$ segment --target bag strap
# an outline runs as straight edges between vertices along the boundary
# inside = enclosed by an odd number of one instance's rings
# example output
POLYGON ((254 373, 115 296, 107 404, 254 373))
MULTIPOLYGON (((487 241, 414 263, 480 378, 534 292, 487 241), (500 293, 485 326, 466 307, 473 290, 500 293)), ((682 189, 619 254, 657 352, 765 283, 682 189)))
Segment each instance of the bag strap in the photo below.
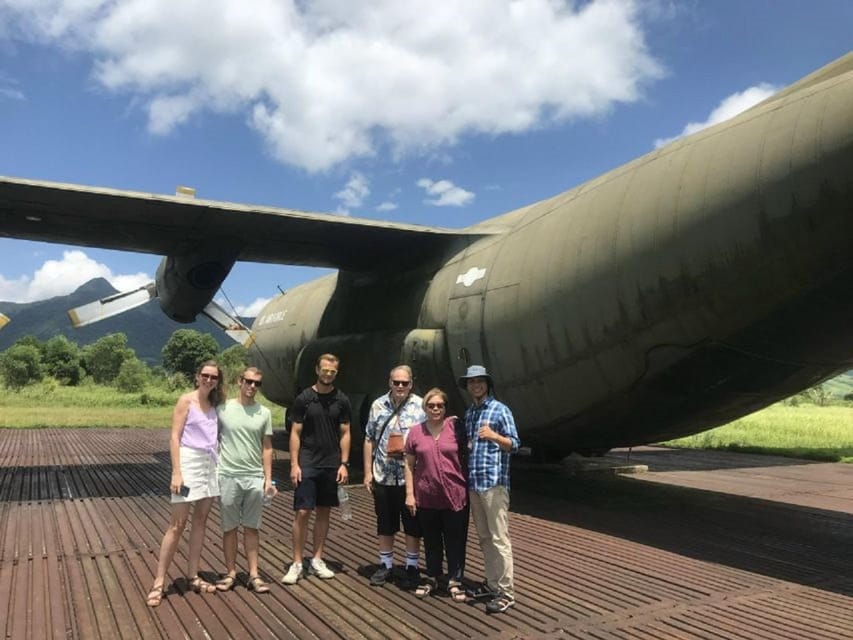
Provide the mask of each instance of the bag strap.
POLYGON ((459 449, 458 451, 460 463, 462 470, 467 478, 468 473, 469 452, 468 445, 468 437, 466 427, 464 420, 454 416, 454 429, 459 449))
POLYGON ((375 461, 377 450, 383 436, 388 425, 393 418, 407 402, 411 394, 410 392, 401 403, 395 407, 392 413, 388 417, 383 424, 381 428, 379 436, 376 440, 376 445, 373 450, 373 461, 375 461))

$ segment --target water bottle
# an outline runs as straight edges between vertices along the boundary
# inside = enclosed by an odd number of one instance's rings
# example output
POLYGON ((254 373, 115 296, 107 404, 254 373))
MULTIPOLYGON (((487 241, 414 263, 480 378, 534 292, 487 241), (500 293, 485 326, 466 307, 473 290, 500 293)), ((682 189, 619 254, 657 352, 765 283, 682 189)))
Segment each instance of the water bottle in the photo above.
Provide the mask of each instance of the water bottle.
POLYGON ((352 519, 352 507, 348 493, 343 485, 339 485, 337 490, 341 516, 342 520, 347 521, 352 519))
POLYGON ((272 479, 270 490, 264 493, 263 503, 264 507, 268 507, 272 504, 273 498, 276 492, 276 481, 272 479))

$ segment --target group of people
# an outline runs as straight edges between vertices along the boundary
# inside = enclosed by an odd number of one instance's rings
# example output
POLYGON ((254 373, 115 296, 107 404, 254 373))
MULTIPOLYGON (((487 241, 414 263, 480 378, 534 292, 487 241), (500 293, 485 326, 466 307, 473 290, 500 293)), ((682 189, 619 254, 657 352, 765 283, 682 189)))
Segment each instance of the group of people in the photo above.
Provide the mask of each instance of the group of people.
POLYGON ((508 529, 510 457, 520 444, 512 412, 494 397, 492 378, 483 366, 470 366, 458 382, 473 400, 462 421, 447 415, 448 396, 442 389, 432 388, 421 398, 412 392, 412 370, 403 364, 390 372, 388 393, 373 401, 365 431, 364 463, 366 488, 373 494, 379 547, 379 567, 371 577, 371 585, 382 585, 393 577, 392 539, 402 526, 405 537, 406 558, 404 586, 411 587, 417 597, 425 597, 437 589, 445 590, 456 603, 469 599, 487 600, 486 609, 494 614, 505 611, 515 604, 512 549, 508 529), (485 563, 485 581, 473 590, 463 589, 469 512, 473 517, 485 563), (423 538, 427 579, 421 580, 418 567, 419 545, 423 538))
POLYGON ((159 606, 165 594, 167 572, 187 523, 191 516, 191 526, 187 564, 190 588, 199 593, 233 589, 237 578, 236 564, 238 527, 242 524, 244 548, 249 570, 248 588, 260 593, 270 591, 258 572, 259 533, 265 494, 272 495, 275 491, 272 481, 272 423, 270 411, 255 400, 255 396, 262 383, 262 372, 254 367, 246 368, 239 377, 239 391, 236 398, 227 400, 223 372, 215 361, 207 361, 200 366, 195 376, 195 389, 181 396, 174 409, 170 438, 171 477, 170 488, 172 506, 169 524, 162 541, 153 586, 146 599, 149 606, 159 606), (198 569, 208 515, 216 497, 220 497, 221 520, 226 572, 223 578, 212 584, 199 577, 198 569))
MULTIPOLYGON (((494 397, 492 378, 483 366, 471 366, 457 382, 473 399, 462 420, 447 415, 448 395, 436 387, 419 396, 414 393, 412 368, 401 364, 390 371, 388 392, 372 402, 365 430, 363 483, 374 499, 380 565, 370 577, 371 585, 380 586, 394 579, 393 553, 394 537, 403 528, 406 554, 402 585, 423 598, 440 589, 458 603, 471 598, 487 601, 486 610, 500 614, 515 604, 512 551, 508 528, 510 457, 520 444, 512 412, 494 397), (465 554, 469 517, 473 517, 485 563, 485 581, 473 589, 464 590, 465 554), (420 576, 419 557, 421 538, 424 546, 426 577, 420 576)), ((172 510, 170 523, 162 542, 157 572, 147 602, 156 607, 163 599, 166 574, 192 509, 192 525, 187 562, 190 588, 198 592, 228 591, 236 585, 237 528, 242 525, 249 572, 247 587, 260 594, 270 590, 258 573, 259 530, 264 496, 277 493, 272 480, 272 429, 269 411, 254 400, 263 378, 259 369, 250 366, 240 375, 238 398, 226 402, 221 369, 213 362, 205 362, 196 374, 196 389, 180 398, 174 412, 170 445, 172 510), (226 575, 212 585, 197 574, 206 521, 214 498, 220 494, 226 575)), ((349 482, 351 403, 345 394, 334 386, 340 362, 334 354, 321 354, 316 363, 316 382, 301 392, 289 409, 291 480, 294 487, 293 557, 281 582, 294 585, 308 573, 327 580, 335 575, 323 560, 332 507, 338 506, 338 487, 349 482), (312 511, 314 515, 312 554, 307 566, 303 555, 312 511)))

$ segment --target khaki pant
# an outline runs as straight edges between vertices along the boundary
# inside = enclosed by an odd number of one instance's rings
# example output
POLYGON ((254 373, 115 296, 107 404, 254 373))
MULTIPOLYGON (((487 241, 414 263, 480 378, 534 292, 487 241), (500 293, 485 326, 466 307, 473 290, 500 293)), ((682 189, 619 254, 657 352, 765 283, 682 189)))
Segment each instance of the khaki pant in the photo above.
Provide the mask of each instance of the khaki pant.
POLYGON ((512 546, 509 538, 508 523, 509 495, 507 487, 497 486, 482 492, 469 491, 471 512, 476 526, 480 545, 484 558, 486 583, 488 587, 509 597, 514 598, 512 546))

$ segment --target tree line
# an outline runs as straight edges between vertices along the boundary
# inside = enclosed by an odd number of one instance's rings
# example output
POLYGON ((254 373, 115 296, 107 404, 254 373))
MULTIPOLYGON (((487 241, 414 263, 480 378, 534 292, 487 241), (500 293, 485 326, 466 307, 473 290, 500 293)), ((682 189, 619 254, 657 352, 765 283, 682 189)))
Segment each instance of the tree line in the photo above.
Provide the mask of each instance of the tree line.
POLYGON ((88 345, 81 346, 60 334, 43 342, 33 335, 24 336, 0 354, 0 377, 7 388, 17 390, 52 377, 59 385, 76 386, 90 382, 115 387, 127 393, 140 392, 153 383, 180 390, 190 384, 199 364, 207 360, 216 360, 230 379, 246 366, 247 350, 239 343, 220 352, 219 346, 212 336, 193 329, 177 329, 162 347, 162 366, 150 367, 136 356, 123 332, 109 334, 88 345))

